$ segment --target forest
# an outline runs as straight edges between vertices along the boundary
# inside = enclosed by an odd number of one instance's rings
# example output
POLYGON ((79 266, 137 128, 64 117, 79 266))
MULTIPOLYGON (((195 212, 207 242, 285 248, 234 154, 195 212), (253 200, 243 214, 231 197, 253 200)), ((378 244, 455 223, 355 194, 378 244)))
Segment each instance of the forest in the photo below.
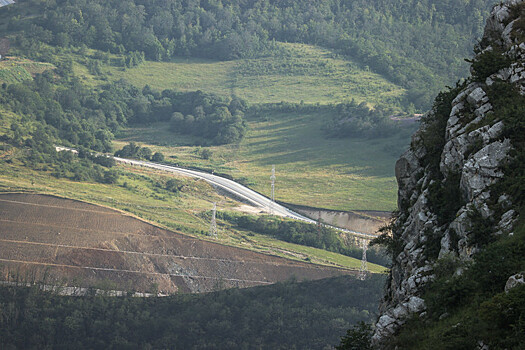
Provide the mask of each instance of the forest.
POLYGON ((83 297, 62 296, 40 291, 38 286, 28 288, 0 287, 0 348, 5 349, 29 348, 78 349, 158 349, 162 348, 179 349, 244 349, 261 348, 284 349, 318 349, 337 344, 349 326, 360 321, 371 321, 374 317, 385 276, 376 275, 363 282, 349 276, 309 282, 290 281, 267 286, 244 289, 232 289, 200 295, 179 295, 159 298, 111 297, 102 295, 83 297))
POLYGON ((144 0, 43 0, 24 0, 30 13, 39 15, 28 17, 17 16, 17 7, 11 7, 7 25, 8 31, 14 34, 16 44, 32 57, 44 60, 50 57, 41 44, 63 47, 83 45, 103 51, 128 55, 123 63, 128 66, 138 64, 145 58, 151 60, 169 60, 177 56, 204 57, 224 60, 257 57, 267 54, 275 47, 275 41, 314 44, 338 50, 407 89, 406 104, 424 110, 430 107, 433 96, 447 84, 451 85, 460 77, 467 75, 467 66, 463 59, 471 57, 471 46, 481 35, 483 21, 494 1, 488 0, 406 0, 402 1, 380 0, 367 1, 357 0, 274 1, 270 0, 245 1, 241 0, 174 0, 166 1, 144 0))

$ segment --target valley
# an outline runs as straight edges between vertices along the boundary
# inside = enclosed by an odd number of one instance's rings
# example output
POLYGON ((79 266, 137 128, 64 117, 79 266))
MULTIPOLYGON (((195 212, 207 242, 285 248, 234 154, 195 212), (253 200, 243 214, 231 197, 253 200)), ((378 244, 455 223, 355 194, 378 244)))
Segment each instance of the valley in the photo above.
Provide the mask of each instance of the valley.
POLYGON ((525 7, 520 0, 499 4, 488 18, 492 0, 367 1, 313 0, 308 2, 261 0, 20 0, 0 5, 0 348, 231 349, 350 349, 437 348, 511 348, 520 341, 523 286, 506 288, 509 280, 523 280, 523 187, 519 180, 523 178, 523 48, 525 7))

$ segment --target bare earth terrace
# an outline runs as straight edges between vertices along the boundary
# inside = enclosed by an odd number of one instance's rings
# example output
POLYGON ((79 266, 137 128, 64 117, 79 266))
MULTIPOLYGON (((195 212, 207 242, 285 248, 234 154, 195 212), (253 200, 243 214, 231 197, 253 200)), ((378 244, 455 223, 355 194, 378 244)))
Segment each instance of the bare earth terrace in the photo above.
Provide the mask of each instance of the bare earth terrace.
POLYGON ((312 280, 346 274, 354 274, 355 271, 299 262, 197 239, 157 227, 115 210, 82 202, 45 195, 29 194, 1 194, 0 202, 0 281, 23 280, 42 282, 49 284, 63 283, 80 287, 94 287, 105 286, 117 290, 147 292, 158 291, 164 294, 179 292, 197 293, 235 287, 247 287, 278 282, 292 278, 300 280, 312 280))

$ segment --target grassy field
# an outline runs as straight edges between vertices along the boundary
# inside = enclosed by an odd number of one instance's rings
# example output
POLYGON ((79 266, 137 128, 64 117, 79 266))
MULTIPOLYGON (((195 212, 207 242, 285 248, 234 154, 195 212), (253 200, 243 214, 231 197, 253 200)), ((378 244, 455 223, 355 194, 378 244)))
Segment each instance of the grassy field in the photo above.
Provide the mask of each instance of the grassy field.
POLYGON ((0 83, 7 83, 9 84, 31 79, 35 74, 40 73, 46 70, 55 68, 54 66, 48 63, 36 62, 28 59, 24 59, 15 57, 7 57, 9 58, 0 61, 0 83))
POLYGON ((169 132, 166 123, 159 123, 148 127, 128 129, 120 135, 119 140, 115 142, 115 148, 120 149, 126 142, 134 141, 146 144, 166 154, 168 159, 183 166, 198 167, 230 175, 265 195, 270 196, 270 177, 273 164, 276 168, 276 200, 297 204, 341 210, 379 210, 390 211, 395 208, 397 186, 394 175, 394 165, 396 160, 408 145, 409 140, 408 131, 383 139, 329 139, 324 137, 321 128, 325 119, 331 117, 327 114, 307 113, 276 113, 248 120, 248 134, 240 144, 210 147, 213 153, 212 157, 207 160, 199 156, 199 146, 193 146, 194 138, 169 132))
MULTIPOLYGON (((409 142, 406 134, 378 140, 347 140, 325 139, 319 130, 329 115, 310 113, 302 114, 269 113, 256 120, 248 120, 249 133, 240 145, 213 147, 214 155, 211 160, 202 160, 192 145, 196 143, 192 137, 171 134, 165 130, 165 125, 154 125, 145 129, 129 129, 120 135, 117 148, 129 140, 158 145, 159 150, 176 158, 172 160, 186 166, 197 166, 228 174, 243 181, 259 192, 268 195, 271 166, 276 165, 277 173, 276 198, 286 202, 344 210, 358 209, 390 211, 395 208, 396 185, 393 176, 393 166, 396 159, 409 142)), ((279 43, 271 56, 251 60, 219 61, 180 58, 171 62, 145 62, 135 68, 122 68, 111 65, 120 58, 107 53, 101 65, 102 75, 92 75, 87 68, 88 61, 101 54, 87 48, 84 53, 65 51, 56 55, 73 57, 75 74, 92 86, 123 78, 140 87, 147 84, 157 89, 171 88, 184 91, 200 90, 225 95, 237 94, 252 104, 275 102, 333 103, 354 99, 372 104, 390 104, 405 92, 381 77, 331 51, 308 45, 279 43)), ((19 70, 29 77, 49 66, 19 59, 2 63, 11 70, 9 80, 19 70)))
MULTIPOLYGON (((237 95, 252 104, 279 102, 331 103, 347 101, 354 99, 359 102, 366 102, 374 105, 379 102, 386 104, 397 101, 403 94, 404 90, 358 64, 331 51, 310 45, 286 43, 279 43, 277 51, 268 57, 227 61, 221 61, 193 58, 180 58, 167 62, 145 62, 133 68, 125 68, 108 65, 102 65, 102 76, 93 76, 86 67, 86 56, 73 55, 75 72, 79 76, 89 85, 97 85, 113 80, 124 79, 140 88, 146 85, 158 90, 173 89, 180 91, 191 91, 200 90, 226 96, 237 95)), ((86 55, 95 55, 94 51, 88 50, 86 55)), ((117 58, 110 55, 110 60, 117 58)))

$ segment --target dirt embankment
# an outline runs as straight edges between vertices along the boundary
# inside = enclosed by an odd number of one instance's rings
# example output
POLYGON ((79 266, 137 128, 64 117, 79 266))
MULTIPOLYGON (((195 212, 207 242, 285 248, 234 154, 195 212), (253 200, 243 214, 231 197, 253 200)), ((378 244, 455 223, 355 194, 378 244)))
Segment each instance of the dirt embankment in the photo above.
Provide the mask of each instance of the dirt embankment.
POLYGON ((378 234, 378 230, 389 222, 391 216, 391 212, 373 211, 341 211, 310 207, 283 203, 284 204, 291 209, 314 220, 320 220, 322 223, 363 233, 375 235, 378 234))
POLYGON ((114 210, 77 201, 42 195, 24 194, 0 194, 0 280, 5 281, 24 279, 29 282, 38 281, 48 284, 61 283, 83 287, 105 288, 146 292, 157 291, 165 293, 184 292, 203 292, 232 287, 247 287, 291 279, 317 279, 344 274, 353 274, 351 271, 299 262, 200 240, 177 233, 159 228, 114 210))

